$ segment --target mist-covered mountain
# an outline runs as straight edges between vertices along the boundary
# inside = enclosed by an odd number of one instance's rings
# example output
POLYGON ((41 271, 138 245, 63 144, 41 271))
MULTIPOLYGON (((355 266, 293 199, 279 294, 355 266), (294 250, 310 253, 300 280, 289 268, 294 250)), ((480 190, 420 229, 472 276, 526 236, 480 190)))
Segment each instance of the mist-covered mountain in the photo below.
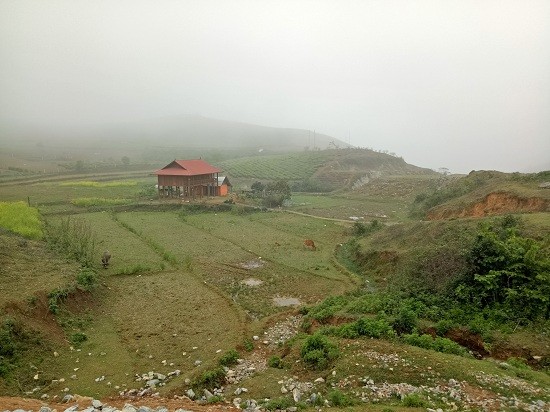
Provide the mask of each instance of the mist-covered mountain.
POLYGON ((123 123, 74 127, 60 126, 41 126, 9 127, 5 125, 0 132, 3 140, 11 138, 36 140, 60 141, 75 140, 81 145, 94 145, 100 142, 107 142, 111 145, 124 144, 136 142, 162 147, 214 148, 221 149, 255 148, 273 151, 291 151, 317 148, 322 149, 348 146, 349 145, 335 138, 309 130, 301 129, 270 127, 215 119, 194 115, 181 115, 123 123))

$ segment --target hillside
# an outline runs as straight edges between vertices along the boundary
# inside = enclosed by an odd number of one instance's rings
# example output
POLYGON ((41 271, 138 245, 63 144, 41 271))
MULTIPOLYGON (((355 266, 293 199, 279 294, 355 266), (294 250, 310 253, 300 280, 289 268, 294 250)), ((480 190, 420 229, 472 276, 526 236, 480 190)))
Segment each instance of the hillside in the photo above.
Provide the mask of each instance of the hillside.
MULTIPOLYGON (((465 196, 486 185, 491 190, 506 183, 518 194, 529 194, 545 176, 475 173, 464 181, 412 166, 398 158, 366 150, 299 151, 286 156, 258 155, 224 162, 232 181, 285 178, 296 184, 327 181, 331 176, 340 187, 331 194, 293 193, 290 206, 270 211, 246 196, 189 201, 155 199, 154 178, 122 170, 110 175, 73 174, 27 184, 3 183, 3 200, 26 202, 5 202, 0 236, 0 334, 0 408, 34 410, 39 401, 61 410, 60 400, 70 393, 94 397, 121 410, 126 403, 195 411, 230 410, 231 406, 249 411, 366 410, 514 410, 545 411, 550 403, 548 322, 549 222, 547 212, 502 218, 419 220, 407 216, 408 208, 420 191, 426 190, 424 200, 448 186, 450 194, 465 196), (481 282, 469 256, 477 252, 493 282, 481 282), (104 249, 113 256, 107 269, 99 264, 104 249), (33 240, 22 237, 26 227, 40 228, 33 240), (2 399, 1 395, 30 397, 36 400, 2 399), (314 242, 315 248, 306 247, 304 239, 314 242), (506 253, 503 257, 491 255, 494 251, 506 253)), ((80 411, 92 402, 77 397, 65 405, 79 404, 80 411)), ((451 203, 457 196, 442 197, 451 203)))
POLYGON ((423 193, 417 196, 412 206, 412 213, 418 217, 424 216, 430 220, 457 217, 479 217, 512 213, 545 212, 550 211, 550 191, 544 184, 550 180, 550 171, 533 174, 505 173, 493 171, 474 171, 463 177, 450 177, 442 179, 434 190, 423 193))
POLYGON ((254 156, 232 159, 222 162, 221 166, 227 174, 233 178, 248 180, 274 180, 281 179, 294 181, 296 190, 326 192, 339 189, 356 189, 371 180, 387 175, 437 175, 431 170, 408 164, 401 158, 366 149, 339 149, 337 150, 310 151, 287 154, 263 156, 254 156))
POLYGON ((335 138, 312 130, 272 127, 215 119, 193 115, 183 115, 151 119, 143 119, 125 123, 90 125, 86 127, 52 126, 38 125, 26 127, 2 125, 0 136, 3 141, 21 141, 46 142, 50 145, 63 142, 69 146, 88 147, 123 147, 130 143, 155 148, 178 147, 192 150, 201 149, 233 150, 251 149, 278 152, 324 149, 332 147, 347 147, 347 144, 335 138))

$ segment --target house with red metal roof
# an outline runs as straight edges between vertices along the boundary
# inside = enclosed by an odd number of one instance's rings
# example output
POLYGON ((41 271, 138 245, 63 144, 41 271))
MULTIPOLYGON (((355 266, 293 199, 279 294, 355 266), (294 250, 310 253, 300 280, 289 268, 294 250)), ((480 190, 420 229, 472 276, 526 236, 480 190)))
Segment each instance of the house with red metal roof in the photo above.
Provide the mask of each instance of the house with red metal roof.
POLYGON ((191 160, 175 160, 166 166, 154 172, 158 179, 158 189, 159 197, 176 197, 193 198, 207 196, 218 196, 222 194, 219 176, 221 169, 215 167, 200 159, 195 159, 191 160))

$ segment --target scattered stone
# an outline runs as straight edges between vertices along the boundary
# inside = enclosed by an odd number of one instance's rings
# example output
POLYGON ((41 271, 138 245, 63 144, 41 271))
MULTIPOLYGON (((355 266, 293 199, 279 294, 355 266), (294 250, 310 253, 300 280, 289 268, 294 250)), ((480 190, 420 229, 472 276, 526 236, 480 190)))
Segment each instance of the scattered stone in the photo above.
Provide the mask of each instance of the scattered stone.
POLYGON ((68 394, 64 396, 61 401, 63 403, 67 403, 73 400, 75 398, 71 395, 68 394))
POLYGON ((191 399, 194 400, 196 396, 195 391, 194 393, 193 389, 188 389, 186 393, 186 396, 191 399))

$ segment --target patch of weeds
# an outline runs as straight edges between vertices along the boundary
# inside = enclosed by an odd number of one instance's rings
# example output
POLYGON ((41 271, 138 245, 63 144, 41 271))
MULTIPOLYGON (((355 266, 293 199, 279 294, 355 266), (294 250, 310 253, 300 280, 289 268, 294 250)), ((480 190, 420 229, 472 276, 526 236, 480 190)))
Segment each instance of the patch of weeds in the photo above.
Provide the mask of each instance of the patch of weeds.
MULTIPOLYGON (((128 275, 137 274, 150 271, 153 269, 150 266, 141 264, 136 264, 132 266, 127 266, 120 269, 116 272, 116 275, 128 275)), ((161 270, 165 268, 163 266, 164 264, 165 263, 161 263, 161 270)))
POLYGON ((22 323, 12 318, 5 318, 0 326, 0 378, 6 379, 6 383, 12 372, 17 370, 22 365, 25 354, 37 350, 44 350, 46 344, 38 332, 31 330, 25 330, 22 323))
POLYGON ((97 285, 98 281, 98 274, 94 269, 90 268, 83 268, 76 276, 76 280, 77 286, 83 290, 88 291, 92 289, 97 285))
POLYGON ((219 395, 215 395, 208 398, 207 401, 208 404, 212 404, 219 403, 223 401, 223 397, 219 395))
POLYGON ((449 331, 457 327, 456 323, 448 319, 440 319, 435 326, 436 331, 437 335, 442 336, 443 336, 449 331))
POLYGON ((281 397, 282 398, 271 399, 268 401, 263 405, 266 410, 284 410, 292 406, 293 405, 293 401, 289 398, 281 397))
POLYGON ((183 265, 184 267, 187 271, 192 272, 193 270, 193 259, 191 255, 185 255, 185 256, 183 259, 183 265))
POLYGON ((278 356, 273 356, 268 359, 268 366, 274 368, 279 369, 283 369, 284 366, 283 363, 282 359, 278 356))
POLYGON ((68 296, 70 292, 68 288, 62 289, 56 289, 48 294, 48 308, 50 312, 55 315, 59 314, 60 309, 60 305, 68 296))
POLYGON ((425 334, 421 335, 416 333, 406 335, 402 335, 401 338, 404 342, 410 345, 432 350, 439 352, 465 356, 468 354, 466 349, 450 339, 438 337, 434 338, 430 335, 425 334))
POLYGON ((513 357, 511 357, 507 359, 506 363, 518 369, 529 370, 531 369, 529 365, 527 364, 525 359, 521 358, 513 357))
POLYGON ((79 346, 88 339, 86 334, 82 332, 78 332, 71 334, 69 338, 70 341, 73 345, 78 347, 79 346))
POLYGON ((219 387, 223 385, 225 381, 225 371, 220 367, 214 369, 208 370, 204 372, 198 377, 194 381, 192 386, 196 388, 212 388, 219 387))
POLYGON ((68 218, 61 221, 59 225, 52 225, 46 222, 46 240, 50 248, 54 250, 78 261, 84 267, 93 268, 97 263, 97 243, 95 234, 92 230, 91 225, 82 219, 72 220, 68 218))
POLYGON ((243 346, 246 351, 250 352, 254 350, 254 345, 252 340, 248 339, 243 342, 243 346))
POLYGON ((219 360, 219 364, 223 366, 230 366, 234 365, 238 363, 239 355, 239 354, 236 350, 232 349, 225 353, 219 360))
POLYGON ((303 361, 309 366, 314 369, 324 369, 329 366, 329 364, 339 356, 339 351, 336 345, 330 341, 327 337, 317 333, 306 338, 306 339, 301 348, 300 354, 303 361))
POLYGON ((352 236, 367 236, 373 233, 382 229, 385 226, 377 220, 374 220, 367 224, 360 222, 355 222, 352 228, 352 236))
POLYGON ((327 400, 330 402, 331 406, 341 407, 345 407, 354 405, 355 403, 354 399, 339 390, 335 389, 327 394, 327 400))
POLYGON ((386 338, 394 337, 395 333, 387 321, 383 319, 371 319, 363 317, 356 321, 334 328, 330 328, 325 331, 329 334, 333 334, 340 337, 351 339, 363 336, 375 338, 388 337, 386 338))
POLYGON ((424 407, 426 406, 426 402, 421 398, 419 394, 415 393, 413 393, 404 397, 402 401, 403 405, 407 407, 424 407))

